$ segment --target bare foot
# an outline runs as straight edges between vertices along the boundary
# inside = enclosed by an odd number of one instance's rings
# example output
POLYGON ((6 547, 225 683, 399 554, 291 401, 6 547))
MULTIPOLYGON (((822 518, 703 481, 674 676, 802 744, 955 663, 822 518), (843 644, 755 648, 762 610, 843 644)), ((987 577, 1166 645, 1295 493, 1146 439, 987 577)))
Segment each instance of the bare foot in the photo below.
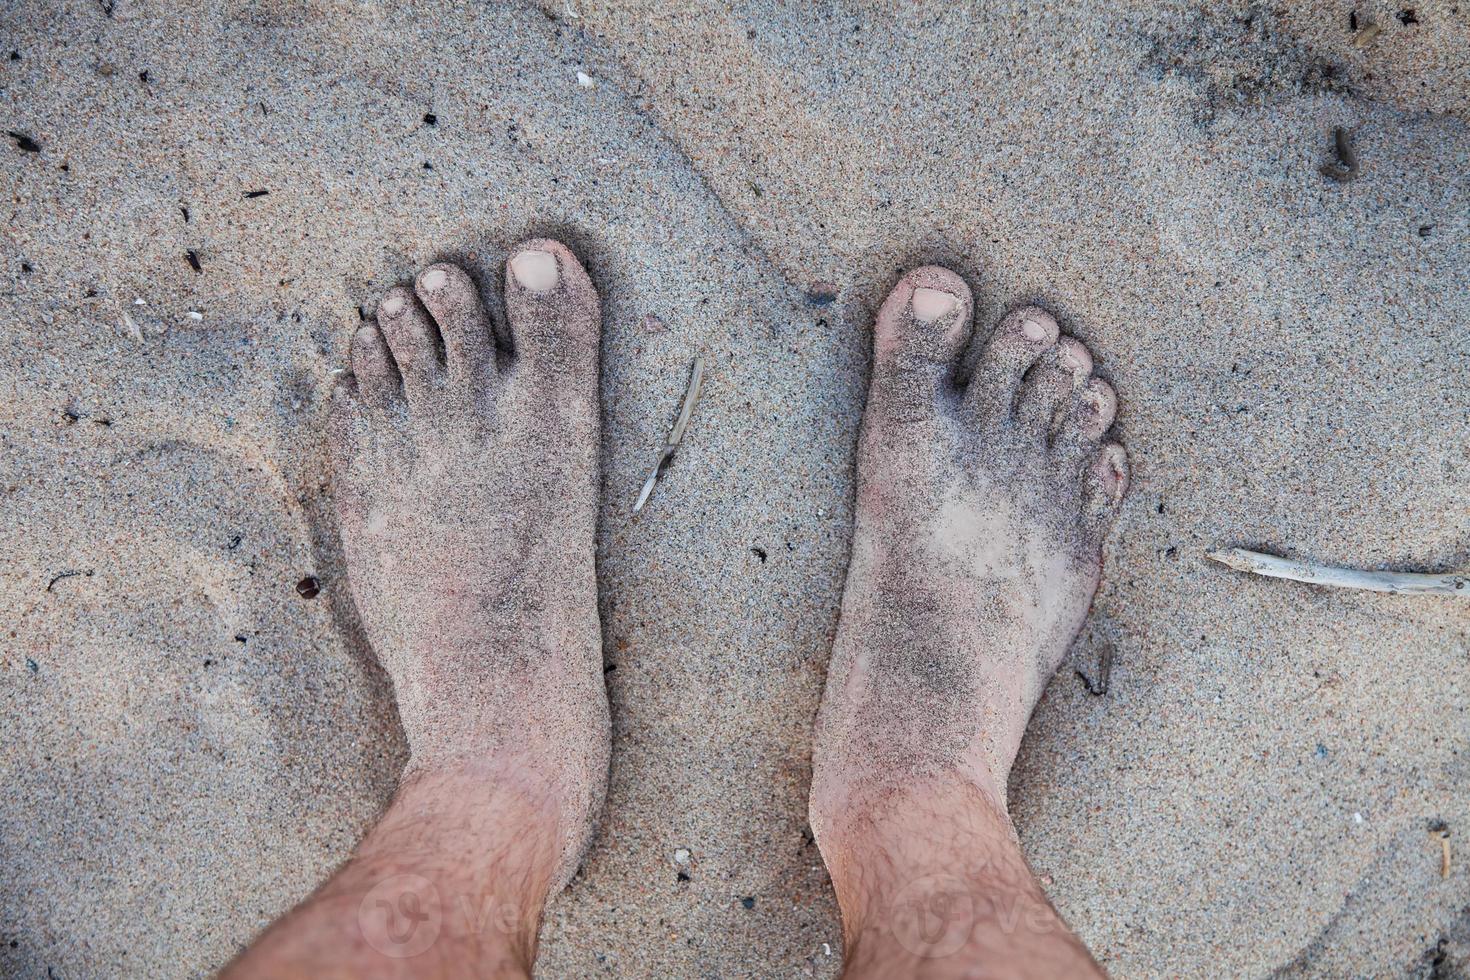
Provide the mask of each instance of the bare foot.
POLYGON ((335 488, 352 592, 375 652, 392 679, 411 753, 407 779, 450 770, 473 770, 532 807, 557 859, 550 881, 553 893, 569 880, 587 843, 605 791, 610 739, 594 572, 594 530, 598 493, 600 299, 576 257, 558 242, 533 239, 511 251, 504 298, 513 353, 499 346, 475 285, 461 268, 439 263, 420 274, 413 289, 394 287, 379 303, 376 325, 363 326, 353 339, 353 374, 334 406, 331 434, 335 488))
POLYGON ((838 889, 851 955, 877 915, 891 934, 903 916, 899 892, 932 886, 935 875, 953 879, 944 887, 986 900, 996 889, 988 874, 1014 880, 1024 909, 1070 939, 1027 872, 1005 813, 1006 780, 1031 712, 1087 614, 1101 572, 1101 542, 1127 489, 1126 457, 1121 447, 1104 441, 1117 404, 1110 385, 1091 377, 1092 358, 1077 340, 1059 336, 1055 319, 1034 306, 1009 314, 979 351, 968 386, 957 385, 956 372, 970 339, 972 300, 964 281, 944 269, 929 266, 906 274, 880 309, 875 327, 873 376, 858 449, 856 523, 852 559, 815 743, 811 822, 838 889))

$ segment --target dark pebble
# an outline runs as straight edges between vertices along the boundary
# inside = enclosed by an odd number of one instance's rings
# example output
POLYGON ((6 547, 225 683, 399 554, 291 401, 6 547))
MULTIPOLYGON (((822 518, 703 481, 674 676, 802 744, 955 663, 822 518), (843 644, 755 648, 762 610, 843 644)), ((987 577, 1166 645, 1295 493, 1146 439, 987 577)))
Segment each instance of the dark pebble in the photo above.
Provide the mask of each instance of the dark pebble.
POLYGON ((829 305, 837 300, 838 288, 836 284, 824 281, 820 281, 812 284, 807 293, 806 299, 809 304, 821 306, 829 305))
POLYGON ((317 596, 320 591, 320 584, 318 579, 314 576, 307 576, 298 582, 296 588, 299 595, 306 599, 311 599, 317 596))

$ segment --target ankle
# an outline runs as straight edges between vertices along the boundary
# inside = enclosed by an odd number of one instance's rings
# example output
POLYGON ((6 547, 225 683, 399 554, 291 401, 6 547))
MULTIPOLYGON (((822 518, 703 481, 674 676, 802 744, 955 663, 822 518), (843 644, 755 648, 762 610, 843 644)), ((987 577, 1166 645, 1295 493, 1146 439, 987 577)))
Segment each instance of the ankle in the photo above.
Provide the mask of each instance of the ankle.
POLYGON ((845 930, 860 931, 868 919, 887 915, 896 895, 910 889, 914 882, 940 878, 971 879, 983 867, 988 855, 1016 840, 1010 822, 993 789, 954 773, 914 780, 900 786, 876 787, 870 784, 848 792, 835 813, 830 804, 812 821, 842 907, 845 930))
MULTIPOLYGON (((1024 860, 1014 828, 993 785, 955 773, 912 781, 906 787, 862 800, 848 800, 848 812, 824 822, 818 838, 834 882, 842 914, 847 976, 959 976, 996 949, 1027 950, 1030 963, 1052 963, 1057 971, 1033 974, 1096 976, 1096 966, 1051 905, 1024 860)), ((1016 970, 1015 975, 1033 975, 1029 970, 1016 970)))
POLYGON ((507 946, 529 966, 544 906, 564 858, 565 846, 561 802, 553 787, 523 768, 476 761, 409 767, 391 807, 360 847, 355 864, 383 881, 408 872, 437 903, 444 932, 494 947, 507 946), (480 855, 473 867, 465 865, 466 854, 480 855))

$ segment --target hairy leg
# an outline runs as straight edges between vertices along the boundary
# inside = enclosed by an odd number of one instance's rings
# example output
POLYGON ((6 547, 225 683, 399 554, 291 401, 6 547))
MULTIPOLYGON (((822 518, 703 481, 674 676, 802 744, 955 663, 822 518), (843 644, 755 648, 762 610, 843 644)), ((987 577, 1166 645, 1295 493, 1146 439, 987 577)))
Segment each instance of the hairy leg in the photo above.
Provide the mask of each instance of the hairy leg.
POLYGON ((589 842, 605 789, 610 745, 594 564, 600 418, 598 396, 599 300, 584 270, 566 246, 543 238, 518 245, 507 264, 505 299, 510 349, 498 343, 476 286, 462 269, 441 263, 423 271, 412 290, 397 286, 381 300, 375 321, 353 337, 353 377, 338 390, 331 425, 335 493, 353 595, 378 658, 392 678, 411 755, 398 796, 350 862, 322 889, 263 935, 227 972, 236 976, 516 975, 529 971, 543 902, 571 878, 589 842))
POLYGON ((1092 357, 1076 339, 1060 337, 1055 319, 1035 307, 1014 311, 975 352, 973 374, 963 386, 957 372, 970 339, 972 301, 967 285, 948 270, 928 266, 907 274, 888 297, 875 323, 873 377, 858 450, 854 548, 815 743, 811 821, 841 901, 852 976, 1002 976, 1085 975, 1097 968, 1051 907, 1026 866, 1006 812, 1005 782, 1032 709, 1083 622, 1101 573, 1101 543, 1126 490, 1126 455, 1105 439, 1117 401, 1109 385, 1091 376, 1092 357))
POLYGON ((352 860, 302 905, 272 926, 223 976, 272 978, 530 976, 541 915, 558 859, 558 829, 547 821, 557 808, 548 787, 515 786, 505 773, 472 767, 417 773, 405 779, 392 805, 360 845, 352 860))

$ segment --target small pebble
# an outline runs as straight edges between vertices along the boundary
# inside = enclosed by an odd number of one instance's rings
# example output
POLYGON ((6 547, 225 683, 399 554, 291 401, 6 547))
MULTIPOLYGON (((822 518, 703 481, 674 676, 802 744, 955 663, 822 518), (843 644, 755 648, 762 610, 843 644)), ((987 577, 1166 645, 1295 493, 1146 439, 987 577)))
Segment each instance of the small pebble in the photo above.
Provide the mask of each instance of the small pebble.
POLYGON ((311 599, 317 596, 320 591, 320 584, 318 579, 314 576, 307 576, 298 582, 296 588, 299 595, 306 599, 311 599))
POLYGON ((834 283, 827 281, 819 281, 813 283, 809 288, 806 296, 807 302, 812 305, 823 306, 829 305, 837 300, 838 292, 838 286, 834 283))
POLYGON ((576 75, 578 84, 582 87, 590 89, 595 87, 596 83, 592 76, 583 71, 579 70, 576 75))
POLYGON ((692 853, 687 849, 681 848, 674 851, 674 859, 677 864, 682 865, 689 865, 692 853))

